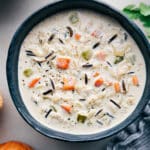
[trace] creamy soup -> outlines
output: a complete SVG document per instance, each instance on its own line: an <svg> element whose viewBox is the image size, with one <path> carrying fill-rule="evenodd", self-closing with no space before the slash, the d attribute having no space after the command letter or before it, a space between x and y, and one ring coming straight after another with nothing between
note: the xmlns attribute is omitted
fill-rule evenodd
<svg viewBox="0 0 150 150"><path fill-rule="evenodd" d="M19 81L19 86L22 98L28 110L34 118L42 124L50 128L55 130L73 134L88 134L95 133L109 129L125 120L133 111L136 107L142 95L144 89L146 77L145 72L145 65L143 57L136 43L131 37L121 26L118 22L109 17L84 10L74 10L57 14L50 17L36 25L26 37L21 47L19 59L18 73Z"/></svg>

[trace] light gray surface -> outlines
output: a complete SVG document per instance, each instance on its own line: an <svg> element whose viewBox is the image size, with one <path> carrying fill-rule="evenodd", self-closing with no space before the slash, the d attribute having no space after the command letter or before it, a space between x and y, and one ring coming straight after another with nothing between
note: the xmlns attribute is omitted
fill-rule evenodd
<svg viewBox="0 0 150 150"><path fill-rule="evenodd" d="M0 65L1 63L0 72L1 70L0 77L0 90L3 95L4 99L4 107L2 111L1 109L0 116L0 142L4 142L10 140L20 140L27 143L31 145L37 150L71 150L69 149L76 150L103 150L109 140L109 139L100 142L92 143L68 143L50 139L40 134L31 128L21 117L16 110L12 102L8 89L6 78L6 70L5 70L7 54L9 44L13 35L18 27L26 17L33 13L33 12L47 4L56 1L54 0L0 0ZM107 2L120 9L124 6L130 3L139 3L140 1L138 0L105 0L105 2ZM141 1L146 2L150 1L148 0L141 0Z"/></svg>

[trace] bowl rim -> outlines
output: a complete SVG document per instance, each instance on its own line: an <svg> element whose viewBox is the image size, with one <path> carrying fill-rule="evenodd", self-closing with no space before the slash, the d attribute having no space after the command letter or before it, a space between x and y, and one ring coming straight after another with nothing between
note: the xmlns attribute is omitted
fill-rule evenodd
<svg viewBox="0 0 150 150"><path fill-rule="evenodd" d="M102 2L98 2L90 0L84 1L86 0L78 0L74 1L64 0L66 1L61 1L50 4L42 8L35 12L25 20L17 30L12 39L8 52L6 68L7 76L7 81L10 93L13 101L19 113L30 126L42 134L48 137L60 140L74 142L83 142L94 141L106 138L111 136L117 133L126 127L134 121L140 114L142 110L148 101L150 97L148 90L150 83L150 79L148 79L148 73L150 76L150 69L147 68L150 64L148 60L150 57L150 46L148 41L141 30L132 22L126 17L118 11L112 7ZM143 95L134 111L123 121L119 124L107 130L92 134L78 135L73 134L65 133L51 129L43 125L31 116L23 102L19 89L18 80L18 61L20 49L21 44L25 37L32 28L37 24L52 14L66 10L71 9L77 9L75 8L88 9L101 13L102 11L107 10L106 14L116 19L129 33L129 30L134 31L131 36L136 42L138 46L141 44L144 48L144 50L141 50L146 66L146 82L144 90ZM26 33L21 37L22 31ZM134 39L137 35L138 39ZM139 40L141 43L137 43ZM148 52L144 52L145 49ZM126 25L129 29L127 30ZM100 10L100 8L103 9L104 10ZM25 29L28 28L28 30ZM123 20L123 25L122 23Z"/></svg>

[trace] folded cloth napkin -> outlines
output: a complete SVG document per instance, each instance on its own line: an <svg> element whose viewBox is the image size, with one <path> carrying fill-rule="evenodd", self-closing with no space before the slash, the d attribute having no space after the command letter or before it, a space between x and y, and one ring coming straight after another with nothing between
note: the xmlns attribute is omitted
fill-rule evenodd
<svg viewBox="0 0 150 150"><path fill-rule="evenodd" d="M150 101L149 101L141 115L139 116L137 120L122 131L115 136L108 145L107 148L107 150L150 150Z"/></svg>

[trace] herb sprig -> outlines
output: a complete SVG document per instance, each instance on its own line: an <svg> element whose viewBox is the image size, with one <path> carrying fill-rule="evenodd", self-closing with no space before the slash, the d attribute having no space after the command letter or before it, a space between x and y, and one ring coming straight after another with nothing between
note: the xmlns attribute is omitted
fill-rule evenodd
<svg viewBox="0 0 150 150"><path fill-rule="evenodd" d="M148 38L150 38L150 5L148 5L144 3L140 3L139 6L133 4L126 6L123 10L123 11L130 19L135 20L140 20L141 24L142 23Z"/></svg>

